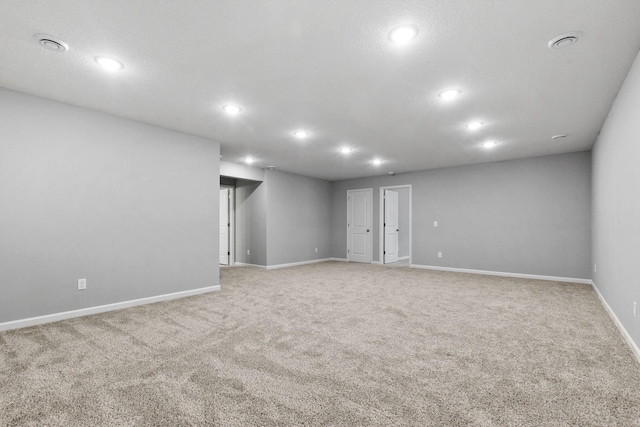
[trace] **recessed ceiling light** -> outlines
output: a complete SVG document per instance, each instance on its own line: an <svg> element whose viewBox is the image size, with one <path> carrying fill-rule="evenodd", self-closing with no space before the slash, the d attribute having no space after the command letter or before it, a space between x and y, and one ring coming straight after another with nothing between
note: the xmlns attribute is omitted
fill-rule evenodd
<svg viewBox="0 0 640 427"><path fill-rule="evenodd" d="M456 89L450 89L444 91L439 94L439 97L444 100L450 100L460 95L461 91L462 90Z"/></svg>
<svg viewBox="0 0 640 427"><path fill-rule="evenodd" d="M495 147L497 144L497 142L493 141L489 141L482 144L483 147L489 149Z"/></svg>
<svg viewBox="0 0 640 427"><path fill-rule="evenodd" d="M246 157L245 159L245 163L250 164L251 164L255 161L254 159L250 157Z"/></svg>
<svg viewBox="0 0 640 427"><path fill-rule="evenodd" d="M418 29L414 26L410 25L406 25L404 26L400 26L395 28L390 32L389 37L392 42L398 45L403 45L407 43L416 37L418 33Z"/></svg>
<svg viewBox="0 0 640 427"><path fill-rule="evenodd" d="M61 40L50 35L44 34L36 34L35 37L38 41L40 45L50 50L59 52L63 52L69 49L68 44Z"/></svg>
<svg viewBox="0 0 640 427"><path fill-rule="evenodd" d="M340 147L340 152L344 154L348 154L353 150L349 147L342 147L341 149Z"/></svg>
<svg viewBox="0 0 640 427"><path fill-rule="evenodd" d="M560 135L556 135L552 136L552 139L555 140L565 138L569 135L563 134L558 134Z"/></svg>
<svg viewBox="0 0 640 427"><path fill-rule="evenodd" d="M471 122L466 125L466 127L470 130L476 130L483 126L483 122L477 121L475 122Z"/></svg>
<svg viewBox="0 0 640 427"><path fill-rule="evenodd" d="M579 31L573 31L562 34L558 35L548 42L548 47L552 49L560 49L565 48L571 46L577 42L583 33Z"/></svg>
<svg viewBox="0 0 640 427"><path fill-rule="evenodd" d="M388 175L393 176L395 175L395 172L388 172Z"/></svg>
<svg viewBox="0 0 640 427"><path fill-rule="evenodd" d="M100 56L95 58L95 61L105 69L108 71L117 71L125 67L124 66L121 62L120 62L114 59Z"/></svg>
<svg viewBox="0 0 640 427"><path fill-rule="evenodd" d="M241 108L235 105L227 105L223 106L223 109L227 114L232 115L236 115L240 113L241 109Z"/></svg>
<svg viewBox="0 0 640 427"><path fill-rule="evenodd" d="M294 132L294 135L296 138L303 139L309 136L309 132L303 130L299 130Z"/></svg>
<svg viewBox="0 0 640 427"><path fill-rule="evenodd" d="M372 161L373 165L376 165L377 166L382 164L382 160L380 159L375 159Z"/></svg>

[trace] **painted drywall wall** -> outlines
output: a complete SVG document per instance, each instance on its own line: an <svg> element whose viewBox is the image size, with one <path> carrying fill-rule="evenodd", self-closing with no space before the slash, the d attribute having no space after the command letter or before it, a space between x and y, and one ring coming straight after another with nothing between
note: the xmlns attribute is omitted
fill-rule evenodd
<svg viewBox="0 0 640 427"><path fill-rule="evenodd" d="M236 180L236 262L268 267L328 258L330 251L330 239L327 232L330 228L331 199L330 182L285 172L266 170L262 176L263 182L241 179ZM231 171L232 167L227 167L225 171Z"/></svg>
<svg viewBox="0 0 640 427"><path fill-rule="evenodd" d="M267 210L267 202L266 183L239 179L236 181L235 198L235 212L236 238L235 242L236 258L236 262L262 266L267 266L266 220Z"/></svg>
<svg viewBox="0 0 640 427"><path fill-rule="evenodd" d="M254 181L264 181L264 170L254 167L247 165L235 163L227 161L220 161L220 174L222 177L226 177L249 180Z"/></svg>
<svg viewBox="0 0 640 427"><path fill-rule="evenodd" d="M235 188L236 184L236 179L223 176L221 176L219 181L222 188L224 186L231 187Z"/></svg>
<svg viewBox="0 0 640 427"><path fill-rule="evenodd" d="M219 269L217 259L218 235L219 143L212 141L0 88L0 323L72 310L219 285ZM87 290L78 291L76 281L81 278L87 278Z"/></svg>
<svg viewBox="0 0 640 427"><path fill-rule="evenodd" d="M637 308L637 316L633 317L633 301L640 305L640 280L637 267L640 256L640 171L637 164L640 157L640 55L635 61L615 101L593 150L593 262L598 268L593 274L594 282L606 301L636 344L640 347L640 307Z"/></svg>
<svg viewBox="0 0 640 427"><path fill-rule="evenodd" d="M265 176L267 187L267 265L272 266L328 258L330 253L330 241L328 232L331 228L330 216L331 212L331 185L328 181L277 171L266 170ZM317 247L319 252L314 252Z"/></svg>
<svg viewBox="0 0 640 427"><path fill-rule="evenodd" d="M590 229L591 225L590 153L584 152L424 171L388 176L332 182L332 257L346 258L346 190L353 188L374 188L373 213L374 220L373 253L374 260L378 260L379 200L379 186L412 184L413 235L412 264L585 279L590 278L589 262L591 255ZM438 221L439 227L433 227L433 221ZM438 259L437 252L442 252L443 257Z"/></svg>

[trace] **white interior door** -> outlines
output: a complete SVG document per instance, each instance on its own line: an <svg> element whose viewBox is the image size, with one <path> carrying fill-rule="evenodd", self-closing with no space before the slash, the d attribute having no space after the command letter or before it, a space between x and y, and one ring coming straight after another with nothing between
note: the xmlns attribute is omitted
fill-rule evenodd
<svg viewBox="0 0 640 427"><path fill-rule="evenodd" d="M219 243L220 247L219 252L219 263L222 265L229 265L230 253L230 246L229 242L230 232L230 217L229 213L230 209L230 190L226 188L224 189L220 189L220 221L219 225L220 233Z"/></svg>
<svg viewBox="0 0 640 427"><path fill-rule="evenodd" d="M385 190L384 193L384 248L384 263L392 263L398 261L399 243L398 239L399 235L399 205L398 201L399 197L399 193L395 191Z"/></svg>
<svg viewBox="0 0 640 427"><path fill-rule="evenodd" d="M371 230L372 214L371 210L372 202L372 189L365 190L348 190L347 197L348 195L347 244L347 257L348 261L354 262L371 263Z"/></svg>

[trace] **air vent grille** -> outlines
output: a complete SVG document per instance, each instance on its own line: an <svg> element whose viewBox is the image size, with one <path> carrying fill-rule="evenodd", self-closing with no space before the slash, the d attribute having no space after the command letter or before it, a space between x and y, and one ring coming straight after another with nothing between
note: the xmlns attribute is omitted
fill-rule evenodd
<svg viewBox="0 0 640 427"><path fill-rule="evenodd" d="M573 45L579 40L582 35L582 33L578 31L566 33L557 36L551 40L550 40L548 44L549 48L554 49L562 49Z"/></svg>
<svg viewBox="0 0 640 427"><path fill-rule="evenodd" d="M49 35L43 34L36 34L35 37L40 45L47 49L54 51L61 52L66 52L69 48L68 44L61 40Z"/></svg>

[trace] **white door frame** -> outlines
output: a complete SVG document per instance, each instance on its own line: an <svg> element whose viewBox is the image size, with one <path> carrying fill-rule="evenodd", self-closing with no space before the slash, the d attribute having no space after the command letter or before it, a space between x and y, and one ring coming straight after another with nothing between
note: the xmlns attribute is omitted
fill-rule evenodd
<svg viewBox="0 0 640 427"><path fill-rule="evenodd" d="M383 192L384 196L383 200L385 217L383 222L384 236L384 244L382 264L393 263L399 261L399 232L400 224L399 226L400 215L399 199L400 191L385 189ZM395 200L395 203L390 203L391 199ZM394 239L389 238L394 235Z"/></svg>
<svg viewBox="0 0 640 427"><path fill-rule="evenodd" d="M236 236L235 221L235 187L226 185L220 185L220 189L229 189L229 250L230 254L229 259L229 266L234 265L235 263L235 240Z"/></svg>
<svg viewBox="0 0 640 427"><path fill-rule="evenodd" d="M350 241L349 230L350 207L349 198L351 193L354 192L367 191L369 194L370 205L368 215L369 213L369 222L371 226L370 231L367 236L368 242L367 241L369 256L369 263L372 263L373 259L372 235L373 225L373 188L366 188L362 189L351 189L347 190L347 223L346 232L347 240L346 244L347 248L347 261L350 262L350 254L349 239Z"/></svg>
<svg viewBox="0 0 640 427"><path fill-rule="evenodd" d="M397 185L380 187L379 204L380 213L379 216L379 227L380 231L379 238L379 259L381 264L384 264L384 194L384 190L392 190L402 188L409 188L409 263L411 266L412 260L412 184L407 184L405 185Z"/></svg>

